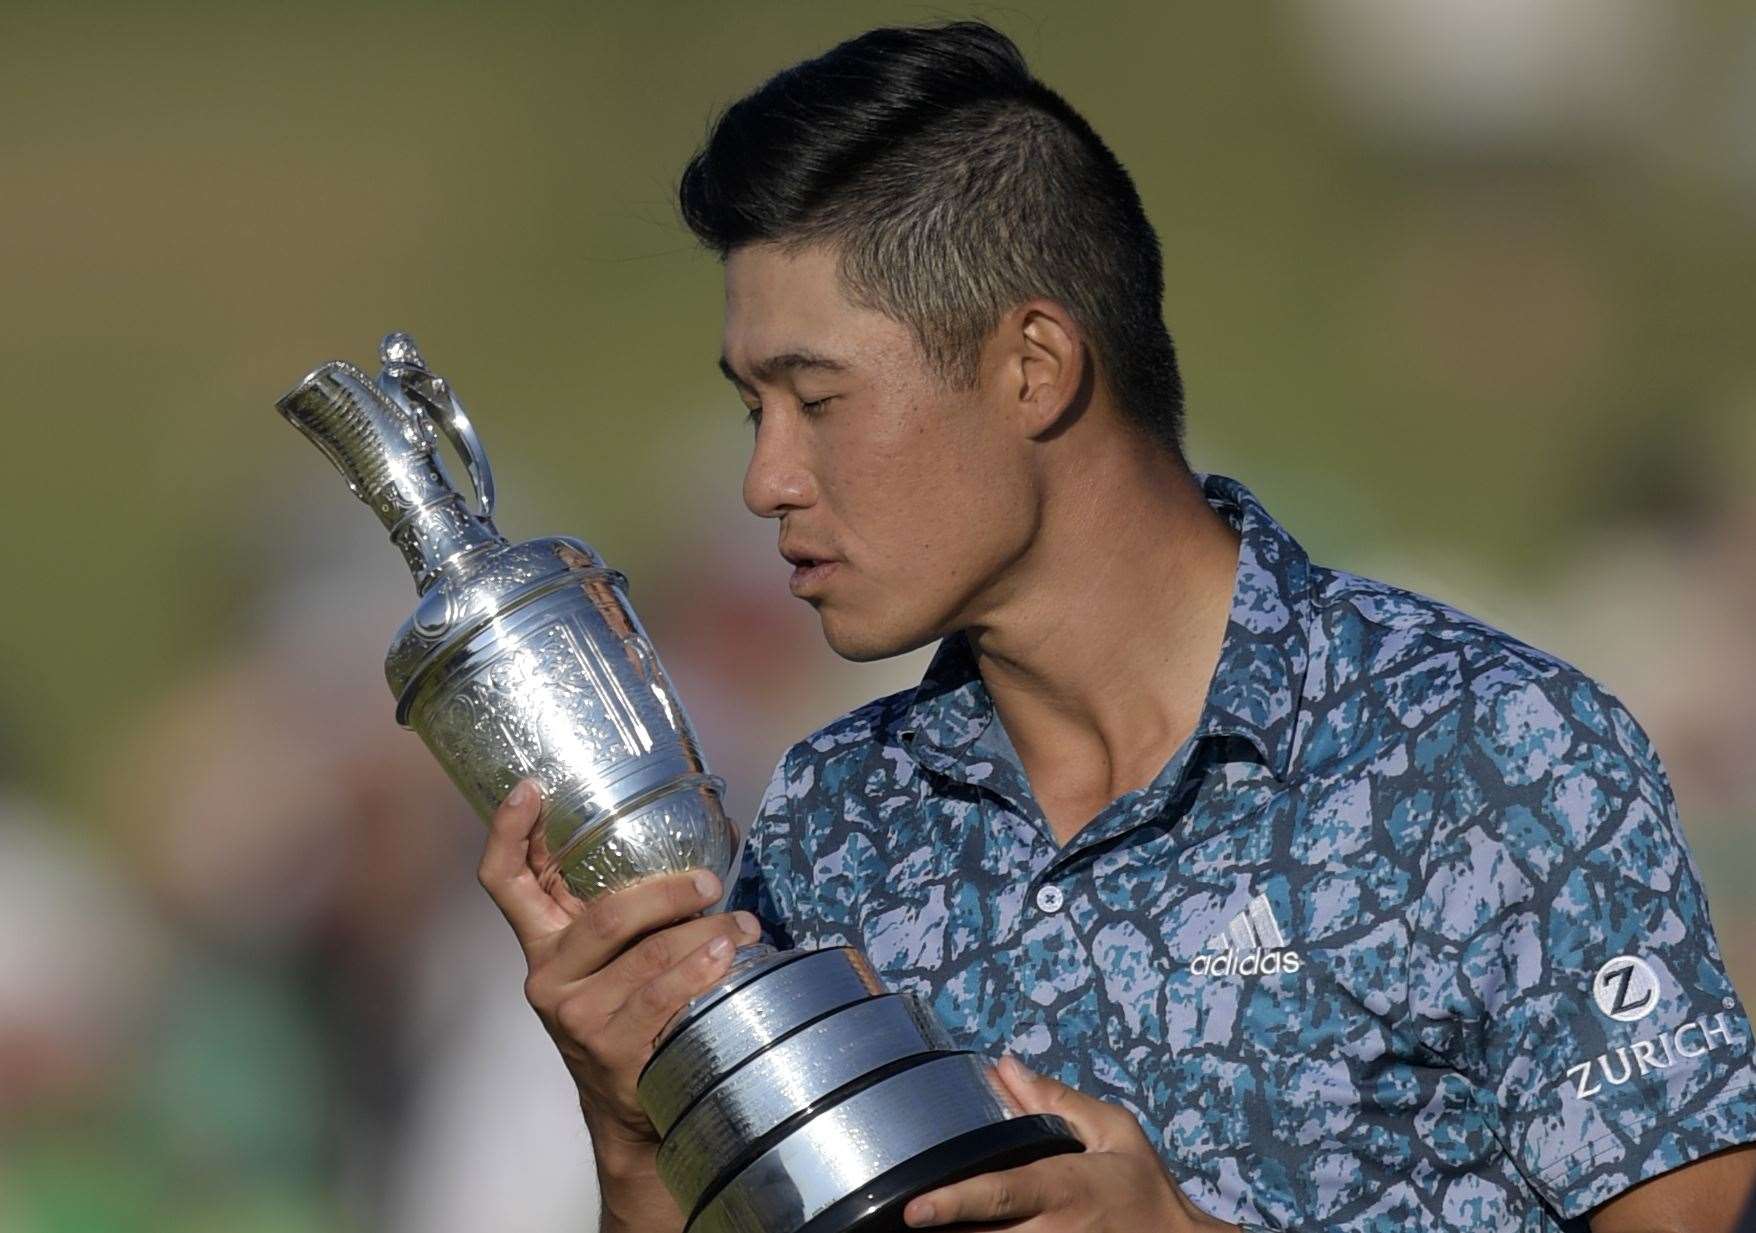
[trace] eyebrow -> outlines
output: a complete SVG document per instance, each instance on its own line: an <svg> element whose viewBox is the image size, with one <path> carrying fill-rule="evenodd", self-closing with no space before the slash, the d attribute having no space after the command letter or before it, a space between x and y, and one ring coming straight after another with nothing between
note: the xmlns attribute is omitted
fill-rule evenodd
<svg viewBox="0 0 1756 1233"><path fill-rule="evenodd" d="M828 356L804 350L795 350L768 357L752 365L752 374L758 382L769 382L781 374L802 370L818 370L839 373L849 371L846 364ZM718 360L719 368L728 380L741 387L749 388L748 383L737 374L723 353Z"/></svg>

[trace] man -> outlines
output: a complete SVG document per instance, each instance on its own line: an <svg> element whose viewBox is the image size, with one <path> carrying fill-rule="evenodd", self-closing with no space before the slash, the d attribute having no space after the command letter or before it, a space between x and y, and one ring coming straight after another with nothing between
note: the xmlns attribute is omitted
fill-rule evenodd
<svg viewBox="0 0 1756 1233"><path fill-rule="evenodd" d="M812 604L837 652L864 661L940 642L922 685L863 707L788 750L752 826L728 916L685 919L717 899L713 879L666 878L587 907L541 894L524 855L535 801L510 801L495 821L481 876L527 945L530 996L572 1067L596 1148L608 1230L681 1227L652 1170L654 1134L633 1098L633 1078L668 1016L723 972L732 943L762 932L780 945L858 944L891 986L923 995L967 1046L1012 1057L999 1072L1023 1108L1065 1114L1088 1150L969 1180L911 1201L908 1223L1055 1230L1267 1228L1729 1229L1756 1173L1749 1023L1725 975L1661 762L1626 708L1578 670L1436 601L1314 563L1244 485L1185 465L1180 378L1163 323L1158 245L1127 174L1088 126L990 27L875 30L781 74L725 113L680 185L684 218L726 266L723 367L756 425L743 494L754 513L776 519L794 594Z"/></svg>

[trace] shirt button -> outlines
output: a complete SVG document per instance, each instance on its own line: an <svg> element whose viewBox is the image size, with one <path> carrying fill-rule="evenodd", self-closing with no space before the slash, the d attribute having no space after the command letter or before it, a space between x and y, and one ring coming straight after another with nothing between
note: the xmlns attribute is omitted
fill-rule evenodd
<svg viewBox="0 0 1756 1233"><path fill-rule="evenodd" d="M1062 890L1054 884L1045 884L1039 888L1035 898L1036 905L1042 912L1052 914L1058 912L1064 904L1064 896Z"/></svg>

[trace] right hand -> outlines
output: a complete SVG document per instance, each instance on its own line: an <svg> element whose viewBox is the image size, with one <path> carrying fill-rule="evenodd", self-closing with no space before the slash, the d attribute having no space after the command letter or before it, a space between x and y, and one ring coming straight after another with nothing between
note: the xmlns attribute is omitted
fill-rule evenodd
<svg viewBox="0 0 1756 1233"><path fill-rule="evenodd" d="M586 903L555 878L552 892L541 887L533 860L533 834L541 803L536 783L526 780L508 796L492 818L477 877L516 933L527 960L526 996L555 1042L578 1088L582 1108L602 1168L606 1153L649 1157L660 1137L637 1100L635 1082L665 1025L686 1002L711 987L727 970L735 947L756 941L760 930L749 912L698 915L720 900L720 879L705 869L662 875Z"/></svg>

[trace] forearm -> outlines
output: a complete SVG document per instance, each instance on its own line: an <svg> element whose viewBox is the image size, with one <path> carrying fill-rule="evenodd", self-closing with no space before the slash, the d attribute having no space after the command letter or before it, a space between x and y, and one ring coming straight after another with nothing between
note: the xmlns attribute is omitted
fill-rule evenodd
<svg viewBox="0 0 1756 1233"><path fill-rule="evenodd" d="M658 1177L656 1169L656 1148L645 1145L600 1145L594 1141L601 1207L599 1233L681 1233L685 1218Z"/></svg>
<svg viewBox="0 0 1756 1233"><path fill-rule="evenodd" d="M599 1233L680 1233L683 1227L682 1219L660 1220L649 1215L643 1215L639 1222L613 1214L607 1204L601 1211L598 1227Z"/></svg>

